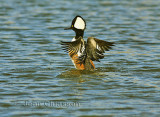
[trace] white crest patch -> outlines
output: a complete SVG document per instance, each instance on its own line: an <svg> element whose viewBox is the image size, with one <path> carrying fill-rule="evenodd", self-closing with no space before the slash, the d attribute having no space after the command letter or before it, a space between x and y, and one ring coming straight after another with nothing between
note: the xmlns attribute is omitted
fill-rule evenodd
<svg viewBox="0 0 160 117"><path fill-rule="evenodd" d="M85 23L82 18L78 17L77 18L75 22L74 27L78 29L83 29L81 30L85 29Z"/></svg>

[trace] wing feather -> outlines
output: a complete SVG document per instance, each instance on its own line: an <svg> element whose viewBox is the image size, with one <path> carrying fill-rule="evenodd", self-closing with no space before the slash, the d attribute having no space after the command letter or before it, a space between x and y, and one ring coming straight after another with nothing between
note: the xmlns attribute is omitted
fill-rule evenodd
<svg viewBox="0 0 160 117"><path fill-rule="evenodd" d="M79 38L75 41L69 42L65 42L61 41L61 43L62 47L65 52L68 52L71 57L74 55L76 55L81 48L82 45L84 45L84 41L82 37Z"/></svg>
<svg viewBox="0 0 160 117"><path fill-rule="evenodd" d="M87 47L86 45L87 56L89 56L91 60L96 61L100 62L99 61L99 59L103 59L104 58L104 54L102 54L106 52L104 51L110 51L108 50L112 48L110 47L115 45L113 45L114 43L113 42L109 42L101 40L91 37L90 36L87 40Z"/></svg>

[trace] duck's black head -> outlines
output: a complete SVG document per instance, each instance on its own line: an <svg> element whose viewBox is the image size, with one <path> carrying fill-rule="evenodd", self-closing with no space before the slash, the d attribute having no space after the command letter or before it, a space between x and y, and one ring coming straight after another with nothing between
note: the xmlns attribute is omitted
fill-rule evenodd
<svg viewBox="0 0 160 117"><path fill-rule="evenodd" d="M75 39L76 38L77 40L80 36L83 37L85 28L86 28L86 23L84 19L80 16L79 15L75 17L72 21L72 23L70 27L69 28L65 28L65 30L67 30L71 29L75 31L76 35Z"/></svg>

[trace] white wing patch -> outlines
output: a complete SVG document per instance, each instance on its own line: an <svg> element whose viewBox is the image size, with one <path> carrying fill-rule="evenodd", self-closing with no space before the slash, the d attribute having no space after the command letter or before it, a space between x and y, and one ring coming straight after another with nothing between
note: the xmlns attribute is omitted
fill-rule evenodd
<svg viewBox="0 0 160 117"><path fill-rule="evenodd" d="M85 29L85 23L82 18L78 17L77 18L75 22L74 27L78 29L83 29L81 30Z"/></svg>
<svg viewBox="0 0 160 117"><path fill-rule="evenodd" d="M79 50L78 52L78 56L81 56L82 54Z"/></svg>
<svg viewBox="0 0 160 117"><path fill-rule="evenodd" d="M96 47L100 52L101 50L101 49L98 45L97 43Z"/></svg>
<svg viewBox="0 0 160 117"><path fill-rule="evenodd" d="M83 47L82 45L82 49L83 50L79 49L78 54L78 56L81 56L83 53L85 49L84 45ZM81 50L81 51L80 52L80 50Z"/></svg>

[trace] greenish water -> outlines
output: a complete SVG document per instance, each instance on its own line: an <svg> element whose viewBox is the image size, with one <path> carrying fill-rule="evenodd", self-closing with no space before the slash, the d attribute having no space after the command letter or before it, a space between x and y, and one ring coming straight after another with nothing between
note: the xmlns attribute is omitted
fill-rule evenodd
<svg viewBox="0 0 160 117"><path fill-rule="evenodd" d="M36 117L41 116L57 117L64 116L70 117L74 116L83 117L103 116L116 117L122 116L135 117L143 117L160 116L160 30L160 0L101 0L89 1L72 0L68 1L62 0L1 0L0 3L0 116L11 116L15 117L30 116ZM60 41L71 41L74 35L73 31L62 30L71 24L72 19L77 15L81 15L87 22L87 28L85 32L84 38L91 36L104 40L115 42L113 49L105 54L105 58L99 63L95 63L97 69L93 72L79 71L75 69L68 55L62 49L60 45Z"/></svg>

